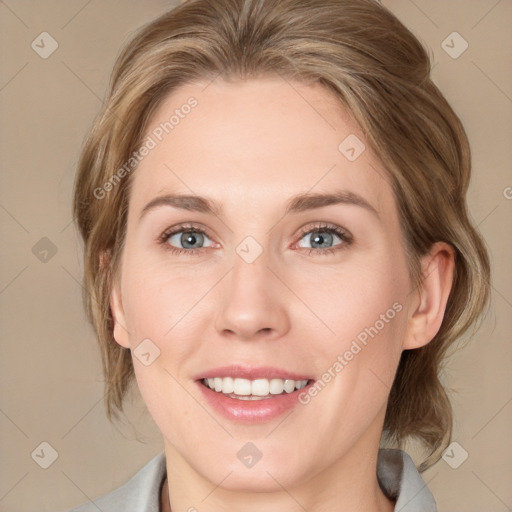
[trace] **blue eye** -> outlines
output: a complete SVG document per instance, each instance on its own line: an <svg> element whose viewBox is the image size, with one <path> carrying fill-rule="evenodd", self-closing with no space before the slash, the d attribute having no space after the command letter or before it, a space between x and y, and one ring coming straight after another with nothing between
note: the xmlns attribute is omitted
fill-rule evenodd
<svg viewBox="0 0 512 512"><path fill-rule="evenodd" d="M174 254L184 254L195 255L213 246L211 239L203 229L190 225L179 225L162 233L158 240L159 243ZM303 231L300 236L300 240L310 236L310 244L320 246L308 248L298 244L299 248L307 249L309 255L323 255L332 254L339 250L342 250L352 243L352 236L347 232L341 228L333 225L320 224L313 227L309 226L307 231ZM340 240L339 244L331 245L336 238ZM209 240L211 244L204 246L205 240Z"/></svg>
<svg viewBox="0 0 512 512"><path fill-rule="evenodd" d="M160 242L168 245L168 249L175 253L179 254L187 252L188 253L195 253L200 250L209 247L198 247L198 245L204 244L205 238L210 239L203 230L194 227L178 226L172 231L163 233ZM181 247L176 247L175 244L181 245Z"/></svg>
<svg viewBox="0 0 512 512"><path fill-rule="evenodd" d="M342 239L342 237L333 230L329 229L322 229L308 232L303 238L309 236L311 244L317 244L321 246L320 248L326 248L326 244L332 244L335 237ZM319 248L318 246L313 248Z"/></svg>
<svg viewBox="0 0 512 512"><path fill-rule="evenodd" d="M308 237L311 245L317 245L322 247L311 247L308 252L309 255L314 254L319 255L332 254L339 250L343 249L352 243L352 237L344 230L336 226L322 225L318 225L313 229L309 229L301 234L301 239ZM341 242L333 246L331 245L336 237ZM299 247L303 247L301 244Z"/></svg>

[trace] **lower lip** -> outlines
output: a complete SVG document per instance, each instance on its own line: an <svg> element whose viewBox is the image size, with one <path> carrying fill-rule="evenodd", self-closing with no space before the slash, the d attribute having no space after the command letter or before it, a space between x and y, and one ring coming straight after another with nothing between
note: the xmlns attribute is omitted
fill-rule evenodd
<svg viewBox="0 0 512 512"><path fill-rule="evenodd" d="M225 417L233 421L249 423L262 423L277 418L297 405L299 394L304 391L310 386L311 382L303 388L292 392L279 395L275 395L271 398L264 398L260 400L241 400L224 395L223 393L217 392L204 385L201 381L197 381L200 389L210 406Z"/></svg>

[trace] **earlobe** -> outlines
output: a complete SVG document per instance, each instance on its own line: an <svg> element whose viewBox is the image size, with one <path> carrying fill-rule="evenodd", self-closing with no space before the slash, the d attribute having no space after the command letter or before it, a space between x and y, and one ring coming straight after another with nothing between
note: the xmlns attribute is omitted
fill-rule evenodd
<svg viewBox="0 0 512 512"><path fill-rule="evenodd" d="M437 242L432 247L431 251L422 259L422 281L416 291L418 299L414 306L415 310L410 318L403 346L403 350L419 348L427 344L435 337L441 326L444 316L449 295L452 288L456 254L454 249L450 244L443 242Z"/></svg>

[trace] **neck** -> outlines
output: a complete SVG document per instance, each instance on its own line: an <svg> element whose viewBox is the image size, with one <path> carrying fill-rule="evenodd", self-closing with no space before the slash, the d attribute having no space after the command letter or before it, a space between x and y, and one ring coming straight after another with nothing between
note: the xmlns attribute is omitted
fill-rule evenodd
<svg viewBox="0 0 512 512"><path fill-rule="evenodd" d="M259 512L263 509L267 512L305 512L325 512L334 510L376 512L394 512L394 502L385 496L378 483L376 472L378 449L378 443L370 448L363 438L355 447L341 459L312 478L305 477L294 486L285 487L278 485L279 490L272 492L257 492L233 490L223 487L222 482L229 479L229 475L220 475L218 482L212 482L193 469L169 443L165 443L167 470L170 486L166 479L161 492L161 512L171 512L175 510L194 511L207 509L211 512L225 512L233 510L244 510L244 512Z"/></svg>
<svg viewBox="0 0 512 512"><path fill-rule="evenodd" d="M384 496L380 490L374 489L373 496L368 495L367 503L373 502L373 505L361 505L354 509L347 509L345 505L340 505L340 499L336 500L335 508L331 508L325 504L313 508L307 508L303 506L297 500L297 507L290 501L294 499L290 492L289 499L282 500L283 497L268 495L268 500L260 500L258 505L251 506L253 497L250 495L241 496L231 499L233 503L238 502L237 505L228 505L224 504L220 506L219 500L216 500L219 506L216 510L222 511L231 510L233 506L244 506L244 510L259 510L263 505L267 511L273 506L272 510L286 510L290 512L303 512L304 510L325 511L329 511L340 508L344 510L362 510L376 512L393 512L395 508L393 501ZM170 496L167 476L161 488L159 512L172 512L170 501ZM197 512L197 508L191 507L183 509L176 503L181 498L177 497L172 499L176 510L187 510L189 512ZM278 508L283 505L277 505L284 501L287 508Z"/></svg>

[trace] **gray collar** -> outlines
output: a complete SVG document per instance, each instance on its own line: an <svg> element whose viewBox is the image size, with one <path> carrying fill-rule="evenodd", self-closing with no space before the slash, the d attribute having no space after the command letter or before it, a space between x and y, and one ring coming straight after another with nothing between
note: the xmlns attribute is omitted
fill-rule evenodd
<svg viewBox="0 0 512 512"><path fill-rule="evenodd" d="M380 449L379 452L377 466L377 475L379 483L384 493L390 498L396 500L395 508L395 512L437 512L437 507L433 496L423 480L410 456L405 451L394 449Z"/></svg>

